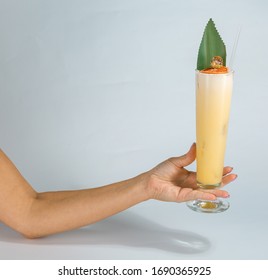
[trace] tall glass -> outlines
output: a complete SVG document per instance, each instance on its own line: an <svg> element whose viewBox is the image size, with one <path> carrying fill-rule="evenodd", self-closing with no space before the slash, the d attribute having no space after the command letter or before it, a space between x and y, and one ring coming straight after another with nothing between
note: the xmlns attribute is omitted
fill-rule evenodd
<svg viewBox="0 0 268 280"><path fill-rule="evenodd" d="M213 74L203 73L199 71L196 71L196 144L197 152L196 156L197 166L197 183L200 188L209 189L219 188L221 186L224 163L230 109L233 84L233 70L227 73ZM224 211L229 208L229 203L225 200L218 199L211 201L197 200L188 202L187 205L192 209L199 212L212 213L216 213Z"/></svg>

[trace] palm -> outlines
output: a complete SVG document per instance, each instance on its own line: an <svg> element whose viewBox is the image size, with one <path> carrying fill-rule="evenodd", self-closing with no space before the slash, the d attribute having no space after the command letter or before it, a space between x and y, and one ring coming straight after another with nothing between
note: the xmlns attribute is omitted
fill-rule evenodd
<svg viewBox="0 0 268 280"><path fill-rule="evenodd" d="M177 166L175 163L173 158L167 160L159 165L154 169L154 175L158 177L160 181L164 182L165 181L170 183L170 185L174 185L178 187L195 189L197 188L196 181L196 173L191 171L189 171L183 167Z"/></svg>

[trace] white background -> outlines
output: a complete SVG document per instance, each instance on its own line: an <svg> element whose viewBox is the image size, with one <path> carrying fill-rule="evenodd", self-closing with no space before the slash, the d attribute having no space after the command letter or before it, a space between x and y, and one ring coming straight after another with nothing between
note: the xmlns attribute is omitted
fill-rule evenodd
<svg viewBox="0 0 268 280"><path fill-rule="evenodd" d="M176 0L110 0L87 1L55 0L0 0L0 111L1 147L14 162L22 173L37 191L94 187L129 178L149 169L168 157L184 154L195 139L195 101L194 70L196 66L197 52L204 28L209 18L213 18L221 35L227 46L228 58L230 58L236 35L240 25L242 29L234 64L235 81L226 157L226 164L233 166L239 177L236 182L229 186L231 208L225 213L213 215L199 214L191 211L183 204L167 203L152 201L138 205L127 211L97 224L77 230L37 240L27 240L0 223L0 259L267 259L268 255L267 173L267 87L268 83L267 72L268 5L266 0L184 1Z"/></svg>

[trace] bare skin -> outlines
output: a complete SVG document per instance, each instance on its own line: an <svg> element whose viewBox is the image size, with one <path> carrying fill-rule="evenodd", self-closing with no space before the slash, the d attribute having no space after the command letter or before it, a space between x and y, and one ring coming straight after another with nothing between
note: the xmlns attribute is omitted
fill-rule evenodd
<svg viewBox="0 0 268 280"><path fill-rule="evenodd" d="M195 159L195 144L193 144L190 149L185 155L168 159L151 170L130 179L120 182L101 187L81 190L46 192L38 193L32 187L23 177L7 156L0 149L0 221L29 238L36 238L77 228L94 223L122 211L139 203L152 199L171 202L183 202L196 199L204 199L211 200L221 197L225 198L229 196L228 192L222 189L212 190L202 190L197 188L196 183L196 176L195 172L188 171L185 167L192 163ZM223 186L235 180L237 175L232 173L232 167L225 167L223 171Z"/></svg>

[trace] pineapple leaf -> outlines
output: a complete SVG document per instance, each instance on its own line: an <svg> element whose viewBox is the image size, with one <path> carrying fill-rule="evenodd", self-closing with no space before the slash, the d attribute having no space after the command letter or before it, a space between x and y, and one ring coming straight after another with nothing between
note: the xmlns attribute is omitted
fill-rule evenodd
<svg viewBox="0 0 268 280"><path fill-rule="evenodd" d="M211 67L210 66L211 59L215 56L219 56L222 57L223 61L223 66L226 66L226 50L225 45L218 32L212 19L209 19L209 20L205 28L201 43L199 49L197 63L197 70L200 70Z"/></svg>

